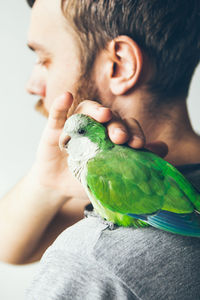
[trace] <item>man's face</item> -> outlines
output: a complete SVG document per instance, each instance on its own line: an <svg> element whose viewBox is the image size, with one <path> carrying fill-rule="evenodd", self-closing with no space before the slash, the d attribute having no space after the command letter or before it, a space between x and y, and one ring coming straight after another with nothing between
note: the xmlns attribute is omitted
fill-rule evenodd
<svg viewBox="0 0 200 300"><path fill-rule="evenodd" d="M28 39L28 45L37 53L37 61L35 66L27 88L30 93L37 95L42 99L44 109L48 112L54 99L58 96L67 91L69 91L76 96L76 90L81 90L79 81L81 69L81 63L79 49L75 34L67 23L62 13L60 5L60 1L50 0L37 0L32 10L31 21Z"/></svg>

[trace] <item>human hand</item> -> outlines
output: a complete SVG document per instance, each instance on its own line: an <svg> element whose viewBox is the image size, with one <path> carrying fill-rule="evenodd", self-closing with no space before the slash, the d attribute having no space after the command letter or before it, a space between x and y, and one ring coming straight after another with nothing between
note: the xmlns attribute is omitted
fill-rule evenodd
<svg viewBox="0 0 200 300"><path fill-rule="evenodd" d="M77 186L78 184L68 170L67 161L67 152L61 152L59 146L59 139L66 120L68 112L73 102L73 98L70 93L66 93L58 98L56 98L50 110L48 121L40 141L35 162L32 171L40 186L47 188L51 192L55 192L66 197L72 196L77 196L80 191ZM163 157L168 153L167 145L161 142L156 142L146 145L145 142L145 136L139 123L133 119L122 120L111 112L111 110L94 101L86 100L79 104L74 113L83 113L93 118L97 121L106 125L110 139L117 144L122 144L127 143L131 147L138 149L145 147Z"/></svg>
<svg viewBox="0 0 200 300"><path fill-rule="evenodd" d="M145 148L153 152L161 157L165 157L168 152L168 147L164 142L160 141L154 141L156 142L146 144L145 137L144 133L138 121L132 118L123 120L119 117L112 113L110 109L102 106L100 103L89 100L85 100L81 102L75 111L75 113L82 113L88 115L94 119L98 122L102 123L106 123L106 125L109 137L114 144L122 144L127 143L131 147L137 149Z"/></svg>

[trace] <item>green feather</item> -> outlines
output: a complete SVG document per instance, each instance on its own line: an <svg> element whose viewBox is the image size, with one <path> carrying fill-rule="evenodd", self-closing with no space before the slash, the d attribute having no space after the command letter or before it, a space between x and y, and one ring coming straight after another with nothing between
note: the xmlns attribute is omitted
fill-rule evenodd
<svg viewBox="0 0 200 300"><path fill-rule="evenodd" d="M116 145L112 150L102 151L96 155L93 159L88 162L87 183L93 195L105 206L110 209L124 214L128 213L139 214L150 214L154 213L160 209L166 209L167 206L170 211L178 213L189 213L193 211L193 206L189 198L184 191L195 199L196 195L193 188L189 182L185 181L184 190L180 189L176 182L176 178L183 183L183 176L174 168L173 174L171 171L169 177L165 175L167 173L168 163L150 152L139 150L134 150L124 146L120 146ZM145 153L145 159L142 158ZM162 163L162 170L160 167Z"/></svg>

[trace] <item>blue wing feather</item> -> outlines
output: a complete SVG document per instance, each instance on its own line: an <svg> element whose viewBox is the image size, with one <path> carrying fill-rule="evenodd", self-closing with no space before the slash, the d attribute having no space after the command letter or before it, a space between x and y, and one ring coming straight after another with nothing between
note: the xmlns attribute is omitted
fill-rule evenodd
<svg viewBox="0 0 200 300"><path fill-rule="evenodd" d="M188 236L200 237L200 214L194 211L193 213L187 214L181 214L173 213L168 211L160 210L159 212L153 215L144 215L128 214L129 216L143 220L144 220L150 225L156 227L156 228L183 235Z"/></svg>

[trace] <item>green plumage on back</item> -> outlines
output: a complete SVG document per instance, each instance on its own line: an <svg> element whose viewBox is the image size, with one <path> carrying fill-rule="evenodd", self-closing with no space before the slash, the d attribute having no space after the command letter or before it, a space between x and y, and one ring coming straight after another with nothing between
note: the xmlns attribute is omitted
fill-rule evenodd
<svg viewBox="0 0 200 300"><path fill-rule="evenodd" d="M93 205L96 212L109 221L122 226L128 226L141 227L149 225L175 233L196 236L200 236L200 217L198 213L200 210L200 196L194 188L183 176L179 171L167 162L156 155L146 150L135 150L128 147L114 144L108 139L106 130L103 126L92 119L84 115L75 115L67 120L63 133L72 136L67 149L69 153L69 165L74 173L83 184ZM85 156L88 151L87 158Z"/></svg>
<svg viewBox="0 0 200 300"><path fill-rule="evenodd" d="M135 214L152 214L161 209L177 213L193 213L194 207L190 199L194 202L196 202L197 193L194 192L194 188L190 185L176 169L171 170L171 165L150 152L139 150L133 150L124 146L115 145L112 150L98 153L95 157L88 162L87 183L96 199L101 200L101 205L111 210L125 215L130 213ZM187 193L187 196L179 186L179 182ZM168 168L170 168L170 174L168 177ZM130 218L130 224L134 221ZM123 222L119 224L124 226ZM177 184L175 179L178 180Z"/></svg>

